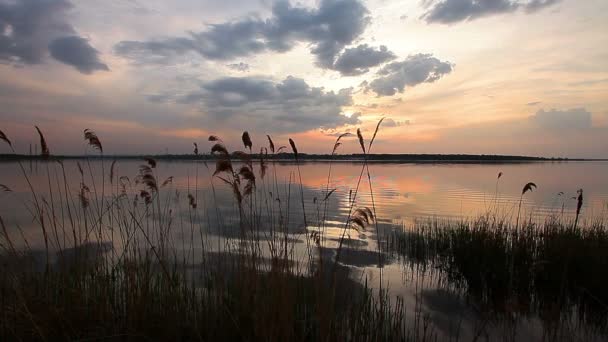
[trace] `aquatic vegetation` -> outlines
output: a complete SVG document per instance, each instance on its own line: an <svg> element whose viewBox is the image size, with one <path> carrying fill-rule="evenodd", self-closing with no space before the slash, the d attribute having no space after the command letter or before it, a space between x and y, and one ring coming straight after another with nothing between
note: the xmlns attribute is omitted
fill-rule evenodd
<svg viewBox="0 0 608 342"><path fill-rule="evenodd" d="M217 135L208 137L210 154L214 165L202 159L198 143L194 143L195 170L187 180L186 194L180 194L172 174L162 174L163 159L143 157L135 174L121 174L120 161L114 158L107 175L103 163L77 162L78 188L68 181L64 163L52 157L41 130L35 127L40 139L44 181L36 184L18 159L18 164L30 195L23 203L44 242L33 248L19 225L7 226L0 216L0 340L95 339L200 339L204 340L325 341L425 341L476 338L494 326L534 316L543 319L548 336L564 333L559 324L574 317L581 322L581 330L572 329L559 338L577 337L581 331L600 338L606 335L605 275L596 270L607 269L608 232L605 222L579 223L584 198L579 190L575 222L552 219L541 225L519 221L524 195L537 186L529 182L522 190L516 224L489 215L469 222L425 222L382 237L368 158L383 120L379 121L369 142L358 128L356 141L363 153L360 173L349 186L346 218L330 236L327 227L329 205L340 198L332 174L332 159L328 159L327 183L313 195L304 189L300 167L302 155L293 139L287 139L293 168L288 184L279 186L273 156L286 150L267 135L259 154L253 154L253 140L247 131L241 135L244 151L230 151ZM393 261L400 255L410 269L432 274L443 283L442 288L416 290L416 303L410 307L383 284L383 267ZM479 324L469 337L458 328L448 331L423 310L423 306L460 295L479 309ZM96 152L90 158L102 158L103 148L94 130L84 130L84 142ZM363 250L348 236L358 232L369 233L376 239L374 248ZM356 269L349 266L378 268L379 279L355 278ZM335 156L349 133L338 135L330 153ZM371 208L357 202L362 193L370 198ZM12 196L11 184L0 185L3 195ZM201 182L206 182L209 195L200 197ZM0 131L0 139L12 148L10 137ZM199 166L206 169L207 179L199 175Z"/></svg>
<svg viewBox="0 0 608 342"><path fill-rule="evenodd" d="M608 268L608 225L604 220L598 220L584 227L578 226L573 221L551 218L541 224L529 222L518 229L507 221L497 221L490 217L481 217L476 220L459 222L439 221L420 221L413 230L394 233L387 243L389 250L404 257L408 265L417 265L441 278L466 295L483 310L498 317L527 317L536 314L548 324L560 324L560 319L572 319L594 326L605 333L608 329L607 309L608 295L605 289L608 278L604 272L597 272Z"/></svg>

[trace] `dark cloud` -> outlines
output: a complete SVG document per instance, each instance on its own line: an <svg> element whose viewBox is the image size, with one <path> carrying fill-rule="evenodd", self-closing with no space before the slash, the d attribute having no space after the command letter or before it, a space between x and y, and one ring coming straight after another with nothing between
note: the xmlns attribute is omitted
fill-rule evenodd
<svg viewBox="0 0 608 342"><path fill-rule="evenodd" d="M100 61L98 51L91 46L87 40L77 36L68 36L55 39L49 46L50 54L57 60L74 67L82 73L89 74L95 71L107 71L109 70L108 66Z"/></svg>
<svg viewBox="0 0 608 342"><path fill-rule="evenodd" d="M402 93L406 86L412 87L422 83L431 83L436 81L453 70L453 65L448 62L443 62L429 54L418 54L407 57L404 61L398 62L393 62L385 66L377 73L379 77L368 83L364 84L366 90L372 90L379 96L391 96L397 93Z"/></svg>
<svg viewBox="0 0 608 342"><path fill-rule="evenodd" d="M66 22L65 13L72 7L68 1L23 0L14 2L0 2L0 28L3 33L0 37L0 59L19 64L32 64L41 63L47 54L48 45L57 35L74 32L74 28Z"/></svg>
<svg viewBox="0 0 608 342"><path fill-rule="evenodd" d="M330 129L349 124L359 124L360 113L349 116L342 115L342 107L352 105L351 89L343 89L336 93L332 91L326 91L322 88L310 87L304 80L290 76L280 82L275 82L267 79L256 77L229 77L216 80L203 84L200 90L191 93L178 100L179 102L199 104L211 122L219 126L227 121L234 123L242 122L250 130L266 131L270 128L276 132L301 132L319 128Z"/></svg>
<svg viewBox="0 0 608 342"><path fill-rule="evenodd" d="M551 130L584 130L592 128L592 114L584 108L574 108L567 110L560 110L552 109L548 111L541 109L529 118L532 123L541 128Z"/></svg>
<svg viewBox="0 0 608 342"><path fill-rule="evenodd" d="M515 0L435 0L427 3L428 7L422 18L429 23L438 23L449 24L464 21L468 21L488 16L513 12L522 9L528 13L532 13L557 3L562 0L531 0L527 1Z"/></svg>
<svg viewBox="0 0 608 342"><path fill-rule="evenodd" d="M99 61L96 51L83 39L75 36L77 31L68 23L67 13L72 7L71 1L63 0L21 0L13 2L0 1L0 60L16 65L31 64L41 64L48 57L49 53L60 61L73 66L82 72L89 73L94 70L102 70L108 67ZM60 50L50 51L49 45L56 43L55 47L58 49L62 46L70 50ZM84 60L82 58L90 58L92 51L94 59ZM67 54L71 52L76 55L71 56Z"/></svg>
<svg viewBox="0 0 608 342"><path fill-rule="evenodd" d="M526 12L531 13L535 12L549 6L559 3L562 0L532 0L527 3L523 4L523 7Z"/></svg>
<svg viewBox="0 0 608 342"><path fill-rule="evenodd" d="M122 56L146 63L169 63L186 53L195 53L212 60L227 60L267 51L280 52L290 51L298 42L310 43L310 51L316 58L317 65L323 68L332 69L336 58L345 47L353 43L364 31L370 21L367 9L360 0L322 0L318 8L314 9L293 6L287 1L278 1L273 7L271 17L265 20L258 18L247 18L219 24L210 25L207 30L199 32L190 32L186 37L172 37L147 41L122 41L115 46L115 52Z"/></svg>
<svg viewBox="0 0 608 342"><path fill-rule="evenodd" d="M249 64L241 62L240 63L228 64L227 67L233 70L243 72L248 72L250 68Z"/></svg>
<svg viewBox="0 0 608 342"><path fill-rule="evenodd" d="M387 46L380 46L378 49L370 47L365 43L353 48L348 48L336 59L333 69L338 71L343 75L353 76L356 75L360 75L368 72L370 68L374 67L396 58L396 56L385 47Z"/></svg>

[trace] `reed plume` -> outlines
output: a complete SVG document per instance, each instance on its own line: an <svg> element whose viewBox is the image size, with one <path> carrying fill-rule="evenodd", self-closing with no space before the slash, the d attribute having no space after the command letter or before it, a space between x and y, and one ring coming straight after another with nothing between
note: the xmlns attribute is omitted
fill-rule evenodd
<svg viewBox="0 0 608 342"><path fill-rule="evenodd" d="M189 205L191 208L195 209L197 208L197 204L195 199L193 195L189 193L188 195Z"/></svg>
<svg viewBox="0 0 608 342"><path fill-rule="evenodd" d="M365 148L364 141L360 128L358 128L357 131L357 136L361 147L364 154L366 154L366 150Z"/></svg>
<svg viewBox="0 0 608 342"><path fill-rule="evenodd" d="M273 141L269 135L266 135L269 142L269 146L271 153L275 154L275 146Z"/></svg>
<svg viewBox="0 0 608 342"><path fill-rule="evenodd" d="M113 180L115 175L115 168L117 160L115 158L111 164L110 173L110 183L113 184Z"/></svg>
<svg viewBox="0 0 608 342"><path fill-rule="evenodd" d="M347 132L338 136L338 138L337 138L332 151L332 155L336 153L337 150L342 143L339 141L344 137L352 135L351 133Z"/></svg>
<svg viewBox="0 0 608 342"><path fill-rule="evenodd" d="M152 168L151 166L145 165L141 165L139 170L140 172L139 177L138 175L138 180L152 191L157 193L158 189L157 181L153 173ZM156 165L155 163L154 166Z"/></svg>
<svg viewBox="0 0 608 342"><path fill-rule="evenodd" d="M44 137L44 136L38 126L35 126L40 138L41 152L41 156L44 158L48 158L50 155L50 151L48 147L47 143Z"/></svg>
<svg viewBox="0 0 608 342"><path fill-rule="evenodd" d="M12 147L12 143L11 142L5 134L5 133L0 130L0 140L2 140L6 142L10 147Z"/></svg>
<svg viewBox="0 0 608 342"><path fill-rule="evenodd" d="M323 201L327 201L328 199L337 189L333 188L335 189L333 189L326 194L323 200Z"/></svg>
<svg viewBox="0 0 608 342"><path fill-rule="evenodd" d="M88 140L89 145L97 149L102 153L103 153L103 148L101 143L95 132L92 131L88 129L84 129L84 140Z"/></svg>
<svg viewBox="0 0 608 342"><path fill-rule="evenodd" d="M226 148L223 144L219 143L217 143L212 146L211 151L212 154L219 153L217 154L229 155L229 154Z"/></svg>
<svg viewBox="0 0 608 342"><path fill-rule="evenodd" d="M172 184L173 179L174 177L172 176L170 176L166 179L165 180L161 185L161 187L164 187L170 184Z"/></svg>
<svg viewBox="0 0 608 342"><path fill-rule="evenodd" d="M220 173L225 172L229 172L227 171L233 172L233 170L232 165L230 160L226 158L218 158L216 162L216 169L214 173L213 174L214 176Z"/></svg>
<svg viewBox="0 0 608 342"><path fill-rule="evenodd" d="M222 141L219 137L214 135L210 135L208 139L208 141L213 142L220 142Z"/></svg>
<svg viewBox="0 0 608 342"><path fill-rule="evenodd" d="M291 147L296 159L298 159L298 151L294 141L290 138L289 139L289 143L291 146Z"/></svg>
<svg viewBox="0 0 608 342"><path fill-rule="evenodd" d="M350 219L351 227L357 230L359 229L364 230L368 225L374 221L374 216L371 209L364 207L363 208L359 208L355 210Z"/></svg>
<svg viewBox="0 0 608 342"><path fill-rule="evenodd" d="M524 194L530 191L530 193L533 189L537 188L536 184L532 182L528 182L523 188L521 193L519 205L517 218L515 227L518 229L518 227L523 197Z"/></svg>
<svg viewBox="0 0 608 342"><path fill-rule="evenodd" d="M152 196L151 195L148 191L144 190L141 190L140 193L140 197L144 199L144 203L147 205L151 204L152 200Z"/></svg>
<svg viewBox="0 0 608 342"><path fill-rule="evenodd" d="M199 154L199 151L198 146L196 142L192 143L194 144L194 154L197 155Z"/></svg>
<svg viewBox="0 0 608 342"><path fill-rule="evenodd" d="M371 140L370 141L368 148L368 151L372 149L371 148L378 132L381 124L385 118L383 116L378 122Z"/></svg>
<svg viewBox="0 0 608 342"><path fill-rule="evenodd" d="M531 182L530 182L526 184L522 190L522 197L526 192L530 191L530 192L537 187L535 183Z"/></svg>
<svg viewBox="0 0 608 342"><path fill-rule="evenodd" d="M582 208L583 202L583 189L579 189L577 192L578 196L577 197L577 207L576 214L575 223L574 227L576 228L579 218L580 213Z"/></svg>
<svg viewBox="0 0 608 342"><path fill-rule="evenodd" d="M144 159L148 164L151 168L156 168L157 163L154 159L149 157L145 157Z"/></svg>
<svg viewBox="0 0 608 342"><path fill-rule="evenodd" d="M243 194L246 195L250 195L255 187L255 181L256 179L254 174L251 169L247 166L242 166L239 171L239 175L245 180L247 181L246 185L245 185Z"/></svg>
<svg viewBox="0 0 608 342"><path fill-rule="evenodd" d="M247 153L242 151L234 151L232 154L233 157L240 159L244 161L248 162L251 160L251 156Z"/></svg>
<svg viewBox="0 0 608 342"><path fill-rule="evenodd" d="M89 187L83 183L81 183L80 186L80 191L78 196L80 200L81 206L84 210L85 209L89 206L90 200L89 201L87 194L91 192L90 191Z"/></svg>
<svg viewBox="0 0 608 342"><path fill-rule="evenodd" d="M242 135L242 140L245 147L245 148L249 148L250 152L252 149L252 141L248 132L246 130Z"/></svg>

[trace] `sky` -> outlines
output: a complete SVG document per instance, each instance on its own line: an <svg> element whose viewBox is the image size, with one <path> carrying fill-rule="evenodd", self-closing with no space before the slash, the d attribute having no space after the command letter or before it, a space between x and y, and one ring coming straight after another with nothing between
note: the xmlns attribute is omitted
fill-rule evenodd
<svg viewBox="0 0 608 342"><path fill-rule="evenodd" d="M22 154L38 143L35 124L43 131L52 154L96 153L83 141L83 129L95 130L107 154L192 153L194 141L205 151L209 134L221 137L231 150L242 149L241 132L250 131L255 149L268 145L265 135L270 134L278 147L292 137L302 153L330 153L337 135L360 128L365 139L370 140L379 119L383 118L372 153L434 153L501 154L564 157L608 158L608 0L308 0L304 1L270 0L0 0L0 128ZM349 138L341 145L340 153L360 152L355 138ZM11 152L3 143L0 153Z"/></svg>

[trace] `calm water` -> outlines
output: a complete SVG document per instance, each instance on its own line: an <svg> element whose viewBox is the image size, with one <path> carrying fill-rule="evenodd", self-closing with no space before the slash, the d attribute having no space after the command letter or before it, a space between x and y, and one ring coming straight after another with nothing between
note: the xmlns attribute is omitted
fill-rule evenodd
<svg viewBox="0 0 608 342"><path fill-rule="evenodd" d="M608 162L527 163L523 164L398 164L374 163L369 166L373 196L365 173L355 196L362 164L346 162L333 163L328 185L329 163L308 162L301 165L299 174L295 163L269 163L264 179L258 173L256 192L244 201L244 207L258 212L261 219L262 238L271 232L279 216L288 224L290 234L303 253L305 234L325 226L324 254L333 255L351 207L376 207L381 238L394 229L409 229L415 221L432 219L447 220L472 219L479 215L490 212L506 220L515 220L523 186L528 182L536 183L538 188L523 197L522 217L541 222L550 215L573 216L576 209L575 195L578 189L584 189L583 220L590 221L604 216L608 209ZM171 212L163 205L175 227L169 234L175 248L196 252L204 242L208 252L239 235L239 214L232 191L222 180L212 176L215 163L160 161L155 171L159 184L171 176L173 180L161 189L161 200L172 207ZM66 209L58 199L67 191L76 202L83 182L92 190L88 197L92 202L104 193L108 199L122 191L123 184L130 202L144 186L134 183L140 166L144 161L117 161L113 183L109 179L110 162L80 161L85 174L79 172L76 161L65 161L66 188L59 163L23 163L46 207L55 206L56 220L68 228ZM422 306L437 326L444 326L448 335L454 312L458 312L464 335L473 333L480 318L462 299L452 296L431 277L414 275L397 260L389 259L383 270L383 282L410 307ZM27 208L32 206L28 186L16 162L2 162L0 166L0 183L9 187L13 192L0 192L0 214L16 244L23 245L24 237L32 249L41 249L44 245L43 239ZM363 231L349 231L349 252L344 255L343 263L352 268L356 277L375 283L380 274L377 264L375 232L371 228ZM542 331L533 316L518 326L524 337L541 338ZM50 240L53 245L66 243L70 237L61 236L63 229ZM189 206L189 193L197 203L196 211ZM302 214L301 194L303 194L307 225ZM197 223L196 234L189 230L190 221ZM323 202L327 190L336 190ZM250 199L255 199L256 206L247 207ZM120 250L119 241L113 241L113 247ZM87 210L103 210L93 205ZM102 185L102 169L106 176ZM104 239L111 240L109 231Z"/></svg>
<svg viewBox="0 0 608 342"><path fill-rule="evenodd" d="M370 165L372 188L378 219L384 226L399 225L411 226L415 220L434 219L469 219L488 212L495 212L502 218L515 220L523 184L535 182L538 188L523 197L522 217L542 221L549 215L573 216L577 202L573 197L578 189L584 189L583 218L589 220L603 215L608 209L608 162L568 162L564 163L489 164L393 164L375 163ZM310 162L300 166L302 187L309 226L313 226L325 215L326 226L340 231L347 217L361 171L361 164L344 162L333 163L330 183L327 187L329 164ZM211 174L215 167L214 163L190 162L160 162L155 171L160 183L171 175L174 181L163 189L167 196L177 194L183 203L179 206L183 210L188 208L187 194L191 194L196 197L200 209L208 214L206 225L219 224L226 227L239 218L230 188L216 177L214 181L215 195L210 184ZM271 192L274 199L282 197L281 209L291 216L290 226L296 231L304 226L297 169L293 163L270 164L263 181L258 175L257 198L268 202ZM0 183L9 187L13 193L0 193L0 214L9 227L19 224L33 241L40 241L37 231L29 232L27 228L32 224L31 216L26 208L27 202L32 199L17 163L3 162L0 166ZM81 177L76 161L64 161L69 193L77 195L83 180L93 193L101 194L101 178L102 166L100 161L80 162L85 172ZM31 176L34 187L50 202L48 168L55 197L58 196L57 184L59 180L63 191L63 176L57 163L25 163L24 167ZM130 193L136 193L143 187L134 185L134 180L143 161L130 160L116 162L114 185L109 183L110 162L104 162L106 194L118 191L118 177L126 176L132 184ZM372 206L370 187L365 173L353 207ZM326 215L324 199L326 188L335 190L328 200ZM270 206L278 211L278 202ZM213 227L209 227L209 233L214 234ZM497 179L499 171L503 177ZM224 230L220 234L229 234Z"/></svg>

